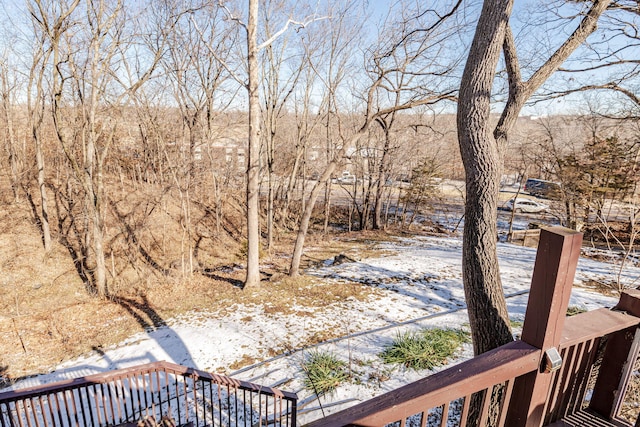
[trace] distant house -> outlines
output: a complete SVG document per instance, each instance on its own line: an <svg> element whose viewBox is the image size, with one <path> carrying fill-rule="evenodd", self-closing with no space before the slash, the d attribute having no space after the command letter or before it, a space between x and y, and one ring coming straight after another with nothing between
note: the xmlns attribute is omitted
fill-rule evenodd
<svg viewBox="0 0 640 427"><path fill-rule="evenodd" d="M245 141L229 137L223 137L215 140L208 144L201 145L201 147L206 147L206 149L210 150L211 158L214 162L220 162L229 167L233 167L235 165L238 171L243 171L246 167L246 154Z"/></svg>

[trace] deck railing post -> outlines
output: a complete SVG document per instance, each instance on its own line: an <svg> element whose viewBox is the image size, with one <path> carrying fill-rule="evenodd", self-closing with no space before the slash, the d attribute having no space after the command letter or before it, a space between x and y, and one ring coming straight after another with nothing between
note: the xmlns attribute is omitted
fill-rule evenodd
<svg viewBox="0 0 640 427"><path fill-rule="evenodd" d="M525 342L540 349L544 352L559 345L574 278L582 241L582 234L565 228L554 227L542 230L536 258L521 339ZM545 406L551 384L552 375L541 366L539 370L516 378L505 425L511 427L527 426L526 427L541 426L544 420Z"/></svg>
<svg viewBox="0 0 640 427"><path fill-rule="evenodd" d="M638 332L636 326L618 332L610 336L607 342L599 373L590 403L590 408L607 418L615 418L620 408L633 367L638 354ZM623 291L620 300L614 310L626 312L640 318L640 289Z"/></svg>

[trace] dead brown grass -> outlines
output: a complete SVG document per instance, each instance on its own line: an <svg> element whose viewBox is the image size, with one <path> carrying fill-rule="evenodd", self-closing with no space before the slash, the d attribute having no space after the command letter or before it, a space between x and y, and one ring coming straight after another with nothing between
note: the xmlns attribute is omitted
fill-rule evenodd
<svg viewBox="0 0 640 427"><path fill-rule="evenodd" d="M150 196L123 192L119 207L120 214L138 230L138 241L166 271L162 272L140 262L139 252L133 252L123 237L123 223L112 218L108 224L114 254L110 280L112 296L110 300L100 300L89 295L75 268L69 251L57 240L51 253L45 256L38 228L25 201L0 204L0 361L0 380L11 380L48 371L60 363L111 346L144 329L158 327L171 317L191 311L219 312L221 316L238 304L260 304L270 313L309 316L319 307L325 307L348 298L364 299L376 290L356 284L333 283L329 286L307 276L292 278L286 276L293 235L283 234L271 253L265 252L262 260L263 282L259 289L241 290L244 271L239 265L242 239L223 233L217 237L202 231L197 267L191 274L185 274L170 263L179 255L181 233L172 216L176 214L175 200L167 201L160 213L143 214L151 209L141 202ZM385 233L355 233L336 236L309 235L305 262L307 266L342 253L357 258L367 255L376 241L392 238ZM200 215L198 223L203 230L211 230L210 217L194 208L194 215ZM319 332L308 340L312 343L334 337L331 333Z"/></svg>
<svg viewBox="0 0 640 427"><path fill-rule="evenodd" d="M585 282L582 286L588 289L592 289L597 292L603 295L610 296L616 296L616 297L620 295L620 291L617 285L613 283L590 279Z"/></svg>

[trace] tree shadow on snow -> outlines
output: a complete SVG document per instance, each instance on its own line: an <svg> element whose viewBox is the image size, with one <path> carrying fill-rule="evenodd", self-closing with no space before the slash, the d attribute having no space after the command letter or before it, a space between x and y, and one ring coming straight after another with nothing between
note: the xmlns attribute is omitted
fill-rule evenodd
<svg viewBox="0 0 640 427"><path fill-rule="evenodd" d="M451 291L452 286L451 282L456 279L440 279L427 273L417 275L411 271L390 270L386 268L374 266L360 262L350 263L357 268L361 266L361 271L356 274L352 274L348 271L343 272L332 271L329 277L333 279L345 280L380 289L389 291L412 298L416 301L415 307L424 309L429 306L439 306L447 310L465 307L464 294L462 290L462 284L453 287L461 290L462 293L458 296Z"/></svg>
<svg viewBox="0 0 640 427"><path fill-rule="evenodd" d="M171 362L193 368L198 368L188 348L178 333L168 326L166 322L150 305L146 297L144 295L139 302L135 300L122 297L114 297L113 301L125 309L138 323L147 333L151 339L155 340L158 344L171 359Z"/></svg>
<svg viewBox="0 0 640 427"><path fill-rule="evenodd" d="M145 297L140 301L124 298L113 297L113 301L125 309L145 330L147 336L130 345L134 346L138 343L146 340L155 341L156 346L161 348L165 355L160 355L153 352L152 348L141 347L137 352L126 350L132 354L120 353L117 357L113 357L113 353L118 353L120 349L116 348L112 352L97 346L92 347L94 354L83 355L84 363L58 369L51 372L18 378L5 378L4 373L8 370L8 366L0 366L0 389L17 384L18 389L64 380L72 379L132 366L150 363L165 360L185 366L198 369L189 350L178 333L168 326L165 320L150 306ZM148 347L156 347L152 345Z"/></svg>

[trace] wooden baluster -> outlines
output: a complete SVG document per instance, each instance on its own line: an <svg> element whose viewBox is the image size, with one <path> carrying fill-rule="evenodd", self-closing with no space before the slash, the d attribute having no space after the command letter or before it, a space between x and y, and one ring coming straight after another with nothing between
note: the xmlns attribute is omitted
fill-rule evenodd
<svg viewBox="0 0 640 427"><path fill-rule="evenodd" d="M615 418L620 408L629 378L632 372L634 363L637 358L640 345L640 336L636 327L632 327L618 332L609 337L604 354L603 360L590 404L590 408L606 418ZM613 310L623 311L640 318L640 289L624 291L617 306Z"/></svg>

